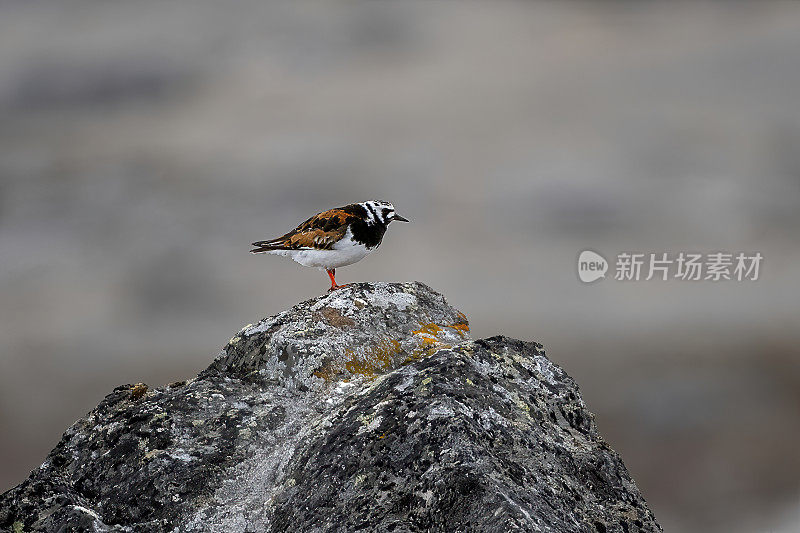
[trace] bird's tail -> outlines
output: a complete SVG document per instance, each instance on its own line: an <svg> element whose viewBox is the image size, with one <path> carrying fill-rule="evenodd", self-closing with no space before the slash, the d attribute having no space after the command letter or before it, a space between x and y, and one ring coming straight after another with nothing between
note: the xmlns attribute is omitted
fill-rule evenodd
<svg viewBox="0 0 800 533"><path fill-rule="evenodd" d="M262 241L257 241L250 244L255 248L251 250L250 249L250 253L257 254L262 253L266 253L277 250L285 249L282 242L282 239L277 239Z"/></svg>

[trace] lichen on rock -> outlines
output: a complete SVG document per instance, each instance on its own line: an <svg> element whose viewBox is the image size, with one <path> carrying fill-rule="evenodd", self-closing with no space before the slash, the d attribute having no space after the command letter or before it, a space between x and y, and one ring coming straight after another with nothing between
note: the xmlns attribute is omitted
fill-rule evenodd
<svg viewBox="0 0 800 533"><path fill-rule="evenodd" d="M431 348L454 345L469 339L469 327L466 317L447 304L445 298L422 283L391 284L387 283L358 283L297 305L284 312L244 328L222 351L204 375L215 372L263 382L268 381L303 390L317 390L334 381L374 377L409 361L418 359L430 353Z"/></svg>
<svg viewBox="0 0 800 533"><path fill-rule="evenodd" d="M118 387L85 417L73 424L44 462L23 483L0 496L0 531L217 531L222 532L277 531L661 531L619 456L602 440L573 380L546 357L540 344L500 337L471 341L467 319L424 283L359 283L297 305L284 312L241 329L197 378L159 388L138 385Z"/></svg>

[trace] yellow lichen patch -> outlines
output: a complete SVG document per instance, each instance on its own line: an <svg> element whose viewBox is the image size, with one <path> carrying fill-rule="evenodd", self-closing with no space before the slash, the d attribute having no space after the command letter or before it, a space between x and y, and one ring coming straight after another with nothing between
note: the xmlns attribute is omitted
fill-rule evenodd
<svg viewBox="0 0 800 533"><path fill-rule="evenodd" d="M403 350L398 340L391 339L385 339L374 346L361 350L345 349L344 361L329 362L312 374L329 382L344 369L352 374L373 378L394 366L394 357Z"/></svg>
<svg viewBox="0 0 800 533"><path fill-rule="evenodd" d="M439 350L453 348L450 344L444 342L438 337L442 332L444 327L456 327L431 323L421 325L420 329L412 331L412 334L416 335L422 345L420 349L414 350L406 359L404 363L421 360L432 355ZM464 332L459 330L462 334Z"/></svg>
<svg viewBox="0 0 800 533"><path fill-rule="evenodd" d="M445 344L441 342L436 338L432 338L425 336L421 336L420 340L424 348L428 347L427 348L444 345Z"/></svg>
<svg viewBox="0 0 800 533"><path fill-rule="evenodd" d="M396 340L392 339L388 339L382 341L374 347L366 350L364 354L360 356L351 350L347 350L347 357L345 363L345 368L351 373L370 377L374 377L382 371L387 370L392 366L393 361L393 357L401 351L400 343Z"/></svg>
<svg viewBox="0 0 800 533"><path fill-rule="evenodd" d="M334 377L334 369L332 364L329 361L317 370L313 372L313 376L320 378L327 382L333 381Z"/></svg>
<svg viewBox="0 0 800 533"><path fill-rule="evenodd" d="M451 328L456 330L460 332L460 333L467 334L470 332L470 328L468 324L469 323L460 322L448 327L452 327Z"/></svg>
<svg viewBox="0 0 800 533"><path fill-rule="evenodd" d="M434 323L431 323L420 326L422 327L418 330L412 331L413 334L418 335L429 335L436 336L442 331L442 327Z"/></svg>
<svg viewBox="0 0 800 533"><path fill-rule="evenodd" d="M143 383L137 383L131 387L130 396L130 400L136 401L140 399L144 396L148 389L147 385Z"/></svg>
<svg viewBox="0 0 800 533"><path fill-rule="evenodd" d="M468 334L470 331L470 329L467 317L462 312L458 312L459 321L451 326L448 326L458 331L463 334Z"/></svg>
<svg viewBox="0 0 800 533"><path fill-rule="evenodd" d="M467 336L470 330L465 316L461 313L459 313L459 317L460 321L450 325L443 325L432 323L425 324L420 327L420 329L412 331L412 334L420 336L423 344L444 344L438 338L441 333L443 328L450 328L455 330L463 336Z"/></svg>
<svg viewBox="0 0 800 533"><path fill-rule="evenodd" d="M468 335L469 329L466 317L459 312L459 321L451 325L445 325L433 323L420 324L420 328L411 332L417 342L414 350L401 362L397 360L397 355L404 351L399 341L392 339L384 339L372 347L352 349L346 349L343 357L338 357L327 361L312 374L328 382L343 379L342 372L373 378L401 364L406 364L426 358L443 349L449 349L453 346L442 339L453 339L452 334L443 332L445 327L453 329L463 336ZM339 320L330 313L325 317L329 322L332 318Z"/></svg>
<svg viewBox="0 0 800 533"><path fill-rule="evenodd" d="M348 372L369 377L374 377L376 374L377 365L370 361L364 360L357 358L351 350L346 351L348 359L345 361L344 366Z"/></svg>
<svg viewBox="0 0 800 533"><path fill-rule="evenodd" d="M438 337L442 330L442 326L434 323L429 323L421 326L419 330L412 331L412 333L418 337L424 348L436 346L446 346Z"/></svg>

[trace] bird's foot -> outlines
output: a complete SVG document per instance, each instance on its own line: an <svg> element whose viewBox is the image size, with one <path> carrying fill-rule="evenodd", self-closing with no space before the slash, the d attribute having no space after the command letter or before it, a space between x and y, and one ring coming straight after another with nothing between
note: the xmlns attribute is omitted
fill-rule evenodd
<svg viewBox="0 0 800 533"><path fill-rule="evenodd" d="M344 288L349 284L341 285L337 284L335 280L335 269L326 269L326 271L329 276L331 282L331 286L327 292L331 292L340 288Z"/></svg>

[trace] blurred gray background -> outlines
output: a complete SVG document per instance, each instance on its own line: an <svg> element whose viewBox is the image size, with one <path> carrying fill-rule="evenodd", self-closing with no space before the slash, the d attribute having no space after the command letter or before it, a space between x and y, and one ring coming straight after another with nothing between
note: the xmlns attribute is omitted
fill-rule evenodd
<svg viewBox="0 0 800 533"><path fill-rule="evenodd" d="M619 451L661 523L671 532L797 531L800 520L800 270L800 2L440 3L99 2L84 0L58 3L0 2L0 492L18 483L43 460L68 425L92 408L117 385L142 381L156 387L203 369L239 327L326 291L327 276L282 258L248 255L249 242L280 234L319 210L372 198L391 201L413 223L391 228L379 253L338 273L338 282L422 280L441 292L470 318L474 337L503 334L543 342L550 357L576 378L605 438ZM620 251L760 251L766 259L758 282L619 282L609 279L585 286L576 279L576 257L586 247L612 257Z"/></svg>

